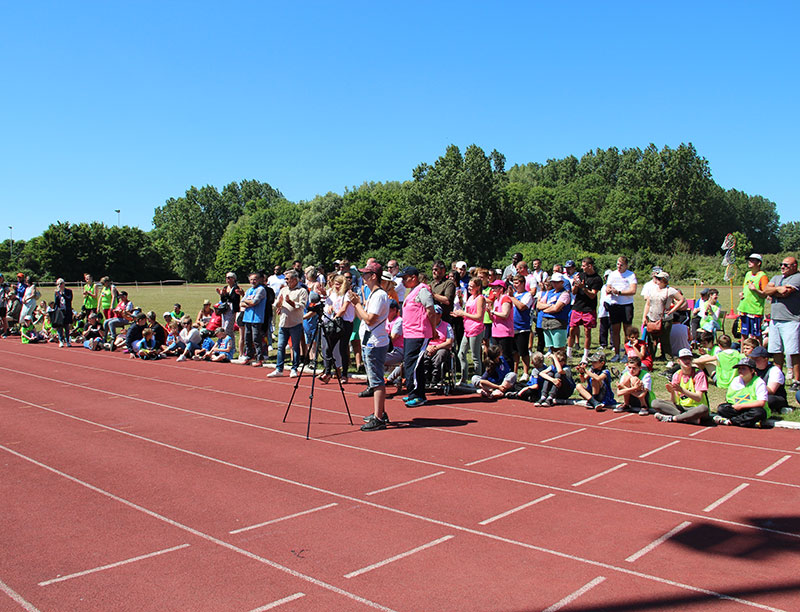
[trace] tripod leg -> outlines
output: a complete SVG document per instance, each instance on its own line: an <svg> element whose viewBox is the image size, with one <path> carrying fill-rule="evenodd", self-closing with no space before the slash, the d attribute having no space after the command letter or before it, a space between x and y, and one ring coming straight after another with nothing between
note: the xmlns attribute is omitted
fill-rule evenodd
<svg viewBox="0 0 800 612"><path fill-rule="evenodd" d="M343 385L340 378L338 379L340 390L343 400L347 413L350 424L353 425L352 417L347 403L346 396Z"/></svg>

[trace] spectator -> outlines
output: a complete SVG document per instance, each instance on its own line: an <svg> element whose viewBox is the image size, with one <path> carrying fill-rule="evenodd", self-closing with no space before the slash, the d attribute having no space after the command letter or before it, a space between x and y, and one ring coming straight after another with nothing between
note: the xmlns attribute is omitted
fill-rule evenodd
<svg viewBox="0 0 800 612"><path fill-rule="evenodd" d="M211 320L214 313L214 309L212 303L210 299L205 299L201 308L198 312L196 319L196 325L198 328L205 329L208 324Z"/></svg>
<svg viewBox="0 0 800 612"><path fill-rule="evenodd" d="M648 416L653 397L652 390L652 379L650 373L644 369L641 359L637 356L628 357L627 367L617 386L617 395L620 403L612 410L616 413L625 412L632 409L642 416Z"/></svg>
<svg viewBox="0 0 800 612"><path fill-rule="evenodd" d="M9 283L5 279L4 275L0 272L0 331L2 334L3 339L8 336L7 307L6 299L8 294L11 290Z"/></svg>
<svg viewBox="0 0 800 612"><path fill-rule="evenodd" d="M410 393L402 399L408 407L417 407L426 404L425 388L426 380L424 368L418 366L426 346L433 333L433 323L435 315L433 297L428 286L420 282L418 269L410 265L401 271L398 275L403 281L406 291L406 295L403 308L404 365L406 376L406 387Z"/></svg>
<svg viewBox="0 0 800 612"><path fill-rule="evenodd" d="M517 264L523 260L523 256L521 252L517 252L512 255L511 263L503 270L501 280L505 280L509 277L515 275L517 272Z"/></svg>
<svg viewBox="0 0 800 612"><path fill-rule="evenodd" d="M678 361L681 367L672 377L671 381L666 384L666 389L670 394L670 401L656 399L652 401L652 408L656 411L655 418L665 422L688 422L698 424L709 418L709 410L707 394L708 386L705 373L693 365L693 355L690 349L684 348L678 352Z"/></svg>
<svg viewBox="0 0 800 612"><path fill-rule="evenodd" d="M717 414L712 419L717 425L752 427L759 425L771 415L767 404L768 392L766 383L756 373L756 365L754 360L745 356L736 366L738 374L731 383L726 394L726 403L720 404L717 409Z"/></svg>
<svg viewBox="0 0 800 612"><path fill-rule="evenodd" d="M219 309L221 313L223 322L223 326L228 337L232 339L234 335L236 317L240 308L240 302L244 292L237 283L237 275L233 272L227 272L225 280L226 284L222 287L216 289L219 296Z"/></svg>
<svg viewBox="0 0 800 612"><path fill-rule="evenodd" d="M482 293L483 288L479 278L475 277L470 280L469 287L469 295L463 310L454 311L452 315L463 318L464 334L460 346L458 355L460 366L460 385L466 385L468 380L468 370L467 351L471 352L475 376L482 376L482 362L481 343L485 327L484 320L486 301Z"/></svg>
<svg viewBox="0 0 800 612"><path fill-rule="evenodd" d="M134 316L134 323L129 328L125 338L125 345L129 354L135 357L137 350L137 344L144 336L144 332L146 328L147 320L146 315L140 311Z"/></svg>
<svg viewBox="0 0 800 612"><path fill-rule="evenodd" d="M83 296L82 310L81 314L85 317L90 312L97 312L98 306L99 286L95 283L91 274L85 272L84 277L84 284L82 292Z"/></svg>
<svg viewBox="0 0 800 612"><path fill-rule="evenodd" d="M98 290L98 308L102 315L104 320L107 321L112 317L112 310L115 305L115 301L119 295L116 288L111 282L110 278L107 276L103 276L100 281L100 286Z"/></svg>
<svg viewBox="0 0 800 612"><path fill-rule="evenodd" d="M617 405L611 386L611 373L606 367L605 354L600 350L588 359L591 368L587 368L587 363L582 363L577 366L580 381L576 385L576 389L584 401L588 402L587 407L594 409L598 412L602 412L608 407Z"/></svg>
<svg viewBox="0 0 800 612"><path fill-rule="evenodd" d="M651 339L651 352L655 358L656 350L656 342L660 340L662 349L662 354L668 362L667 367L673 367L673 352L670 342L670 336L675 312L685 306L685 299L680 292L669 286L669 274L662 270L655 275L654 279L656 286L649 293L645 303L642 323L646 325L648 335Z"/></svg>
<svg viewBox="0 0 800 612"><path fill-rule="evenodd" d="M88 349L95 351L103 349L104 339L103 327L98 320L98 316L97 313L89 311L87 315L87 323L83 332L82 331L83 346Z"/></svg>
<svg viewBox="0 0 800 612"><path fill-rule="evenodd" d="M771 413L781 414L791 412L788 408L787 393L785 387L785 377L781 368L769 362L769 353L763 346L757 346L750 352L750 358L754 360L755 364L756 375L764 381L767 387L767 405Z"/></svg>
<svg viewBox="0 0 800 612"><path fill-rule="evenodd" d="M63 331L63 339L61 334L59 334L61 347L64 343L67 347L71 347L70 336L70 330L73 319L73 313L72 306L73 294L71 289L67 288L64 279L59 278L56 283L56 290L54 296L54 307L63 313L63 322L61 327Z"/></svg>
<svg viewBox="0 0 800 612"><path fill-rule="evenodd" d="M628 269L628 258L621 255L617 260L616 270L612 271L607 280L608 306L609 317L612 330L612 341L614 353L610 361L619 361L625 356L620 342L621 329L623 325L629 325L633 322L634 306L633 302L637 289L637 282L635 274Z"/></svg>
<svg viewBox="0 0 800 612"><path fill-rule="evenodd" d="M41 334L37 332L30 315L27 315L22 318L20 328L21 343L24 344L44 342L45 340Z"/></svg>
<svg viewBox="0 0 800 612"><path fill-rule="evenodd" d="M41 296L36 283L35 279L28 277L28 285L21 300L20 322L27 316L32 317L36 308L38 300Z"/></svg>
<svg viewBox="0 0 800 612"><path fill-rule="evenodd" d="M772 300L769 330L768 350L774 356L775 364L782 369L785 362L784 356L788 356L793 377L792 390L800 390L800 275L796 258L788 256L783 258L781 265L781 274L774 276L767 285L765 292Z"/></svg>
<svg viewBox="0 0 800 612"><path fill-rule="evenodd" d="M539 298L537 307L542 314L542 321L541 325L544 331L545 341L545 347L550 350L565 348L567 343L567 330L569 317L570 293L564 289L564 280L561 273L555 271L550 279L551 288Z"/></svg>
<svg viewBox="0 0 800 612"><path fill-rule="evenodd" d="M244 326L245 350L238 362L243 365L251 364L255 366L261 366L263 361L263 352L264 348L263 337L263 323L264 323L267 292L261 283L261 276L253 271L249 276L250 285L240 302L240 307L245 309L242 318L242 322Z"/></svg>
<svg viewBox="0 0 800 612"><path fill-rule="evenodd" d="M506 281L497 279L490 284L490 292L487 298L487 303L492 324L492 343L500 346L506 361L510 366L513 362L514 343L513 339L514 335L513 304L512 300L506 289Z"/></svg>
<svg viewBox="0 0 800 612"><path fill-rule="evenodd" d="M567 356L571 356L572 347L578 343L580 325L584 327L584 348L581 361L585 363L588 361L592 330L597 324L597 311L598 295L603 285L603 281L596 271L593 258L587 257L582 260L581 271L577 273L572 285L572 290L574 298L569 323L570 327L567 352Z"/></svg>
<svg viewBox="0 0 800 612"><path fill-rule="evenodd" d="M503 398L507 393L512 391L517 379L516 374L511 371L511 365L505 358L499 345L492 345L487 348L483 374L473 376L472 382L481 397L496 399Z"/></svg>
<svg viewBox="0 0 800 612"><path fill-rule="evenodd" d="M300 355L303 332L302 320L305 307L308 301L308 291L303 287L299 286L299 279L296 270L290 270L285 273L287 285L282 288L275 302L275 308L280 310L279 328L276 369L267 376L272 377L282 376L287 342L291 337L292 351L292 362L290 377L297 377L300 363Z"/></svg>
<svg viewBox="0 0 800 612"><path fill-rule="evenodd" d="M760 339L762 335L762 323L765 311L766 296L771 295L767 292L768 276L761 270L762 262L762 255L753 252L747 259L748 270L745 275L743 283L742 290L739 295L740 301L738 307L741 338L751 337Z"/></svg>
<svg viewBox="0 0 800 612"><path fill-rule="evenodd" d="M184 315L180 320L181 327L180 336L181 343L184 347L182 351L175 362L181 362L193 357L195 352L202 348L202 338L199 329L193 326L191 317Z"/></svg>
<svg viewBox="0 0 800 612"><path fill-rule="evenodd" d="M575 385L570 369L567 364L566 355L566 348L558 348L553 351L552 358L552 364L540 372L540 378L542 381L541 396L539 402L534 405L542 406L553 406L557 403L564 402L571 396L575 389Z"/></svg>
<svg viewBox="0 0 800 612"><path fill-rule="evenodd" d="M520 383L528 380L530 366L529 349L531 329L531 312L533 305L533 299L526 287L526 278L521 274L516 274L510 278L513 286L513 293L509 294L513 308L513 325L514 329L513 344L513 372L517 374L520 360L523 366L523 374L519 379Z"/></svg>
<svg viewBox="0 0 800 612"><path fill-rule="evenodd" d="M119 294L119 300L116 305L112 310L108 310L108 316L105 316L104 327L107 341L113 343L119 331L125 327L132 319L132 313L134 309L133 303L128 299L128 295L126 291L121 291Z"/></svg>
<svg viewBox="0 0 800 612"><path fill-rule="evenodd" d="M326 317L323 321L325 352L323 373L319 377L322 382L327 383L330 379L334 368L338 379L346 381L350 358L349 351L349 338L352 332L355 313L352 303L346 298L351 288L350 280L344 274L337 274L333 279L332 286L327 292L326 305L324 310ZM334 355L337 351L339 356L338 366ZM343 375L342 368L346 368Z"/></svg>

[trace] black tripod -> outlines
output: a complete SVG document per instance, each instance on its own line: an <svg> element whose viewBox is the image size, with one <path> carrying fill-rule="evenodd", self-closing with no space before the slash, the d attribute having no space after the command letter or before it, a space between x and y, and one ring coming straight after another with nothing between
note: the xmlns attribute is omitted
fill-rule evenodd
<svg viewBox="0 0 800 612"><path fill-rule="evenodd" d="M320 310L318 313L319 320L312 344L316 343L317 348L312 373L312 380L309 398L309 406L306 439L310 438L310 425L316 378L317 367L321 348L321 337L324 332L326 342L329 346L330 340L328 331L324 329L323 320L326 320L335 325L339 323L329 317ZM289 401L282 422L285 422L297 391L306 366L306 360L303 360ZM337 380L348 417L350 425L353 425L352 417L347 403L343 385L338 375ZM345 342L349 339L343 338L339 342Z"/></svg>

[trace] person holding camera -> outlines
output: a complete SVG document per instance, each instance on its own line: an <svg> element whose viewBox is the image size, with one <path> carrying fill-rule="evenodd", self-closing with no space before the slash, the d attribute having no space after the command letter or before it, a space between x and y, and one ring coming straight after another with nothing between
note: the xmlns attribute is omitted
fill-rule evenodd
<svg viewBox="0 0 800 612"><path fill-rule="evenodd" d="M219 304L219 308L221 312L223 321L223 327L229 337L233 338L236 314L239 312L240 301L244 293L237 283L237 275L233 272L228 272L225 279L226 283L223 287L215 289L220 297Z"/></svg>

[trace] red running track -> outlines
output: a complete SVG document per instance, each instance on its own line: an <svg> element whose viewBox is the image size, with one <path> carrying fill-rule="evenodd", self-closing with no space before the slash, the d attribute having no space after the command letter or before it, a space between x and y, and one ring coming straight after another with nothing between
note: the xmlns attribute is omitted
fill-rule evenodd
<svg viewBox="0 0 800 612"><path fill-rule="evenodd" d="M287 378L266 380L264 370L211 363L140 362L121 355L7 342L0 343L0 504L0 610L286 610L649 610L653 609L798 610L797 552L800 548L800 437L793 431L694 427L574 407L536 408L520 401L482 402L475 396L436 397L427 406L412 410L390 399L388 411L398 427L367 434L348 424L338 385L317 385L310 440L305 440L309 379L304 377L286 424L281 422L294 382ZM345 386L354 421L371 410L371 399L358 399L359 384Z"/></svg>

